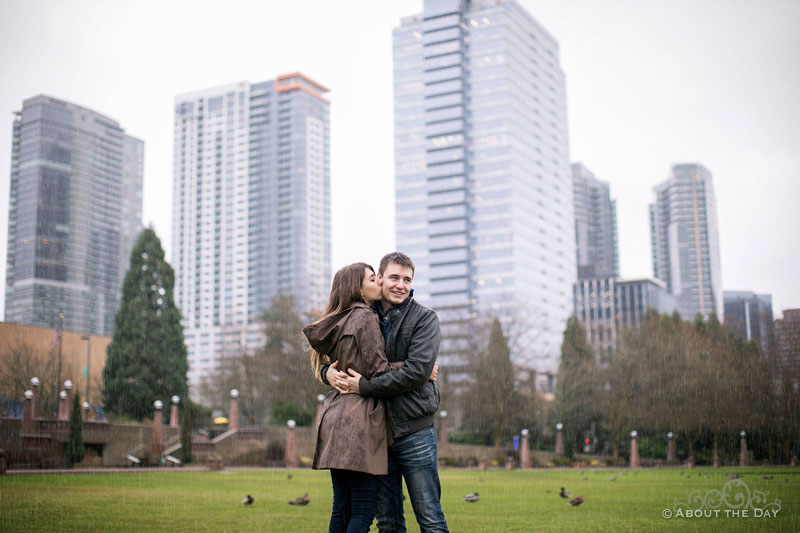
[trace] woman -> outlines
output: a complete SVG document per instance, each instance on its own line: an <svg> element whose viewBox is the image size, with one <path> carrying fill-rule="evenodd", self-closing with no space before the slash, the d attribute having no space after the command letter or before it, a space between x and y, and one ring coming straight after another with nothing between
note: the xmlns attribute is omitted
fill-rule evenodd
<svg viewBox="0 0 800 533"><path fill-rule="evenodd" d="M330 469L334 495L329 532L368 532L375 513L377 484L375 476L388 474L388 450L392 433L387 428L385 409L382 401L353 394L342 394L332 388L325 399L320 417L313 469ZM335 274L327 307L322 317L302 330L312 346L311 364L314 374L319 379L321 365L331 361L339 361L338 368L352 368L367 378L401 367L403 362L389 363L384 352L384 342L376 312L372 310L371 304L381 298L381 290L372 267L365 263L355 263L341 269ZM435 370L430 379L435 381Z"/></svg>

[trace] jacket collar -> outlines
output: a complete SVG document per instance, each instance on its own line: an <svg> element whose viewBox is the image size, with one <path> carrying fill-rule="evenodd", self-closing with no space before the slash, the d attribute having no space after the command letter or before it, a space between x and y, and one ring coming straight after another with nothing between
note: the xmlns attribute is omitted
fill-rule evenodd
<svg viewBox="0 0 800 533"><path fill-rule="evenodd" d="M404 313L413 298L414 289L411 289L407 298L401 303L393 306L384 314L382 316L388 317L390 318L398 316ZM379 307L381 302L378 302Z"/></svg>

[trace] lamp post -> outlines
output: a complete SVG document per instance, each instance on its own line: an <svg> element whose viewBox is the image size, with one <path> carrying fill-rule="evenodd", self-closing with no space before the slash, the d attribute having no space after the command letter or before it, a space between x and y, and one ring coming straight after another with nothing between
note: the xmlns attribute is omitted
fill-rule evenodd
<svg viewBox="0 0 800 533"><path fill-rule="evenodd" d="M230 392L230 401L229 420L228 429L230 430L239 429L239 423L240 425L239 416L238 399L240 394L238 389L233 388Z"/></svg>
<svg viewBox="0 0 800 533"><path fill-rule="evenodd" d="M562 432L563 428L563 424L559 422L555 425L557 433L556 436L555 454L561 456L565 455L564 449L563 434Z"/></svg>
<svg viewBox="0 0 800 533"><path fill-rule="evenodd" d="M153 420L153 425L151 435L150 458L151 464L158 464L161 459L163 451L163 441L162 414L163 402L160 400L156 400L153 405L155 410Z"/></svg>
<svg viewBox="0 0 800 533"><path fill-rule="evenodd" d="M178 405L180 401L180 397L177 395L173 395L171 398L172 408L171 406L170 425L171 428L179 428L178 412L179 408Z"/></svg>
<svg viewBox="0 0 800 533"><path fill-rule="evenodd" d="M744 467L748 465L747 447L746 440L746 433L743 429L740 433L740 466Z"/></svg>
<svg viewBox="0 0 800 533"><path fill-rule="evenodd" d="M287 422L287 437L285 453L285 458L286 466L292 468L296 468L298 464L296 453L295 433L296 421L290 418Z"/></svg>
<svg viewBox="0 0 800 533"><path fill-rule="evenodd" d="M668 440L667 453L667 460L668 464L676 462L676 450L673 432L668 432L666 436Z"/></svg>
<svg viewBox="0 0 800 533"><path fill-rule="evenodd" d="M60 312L58 316L59 318L59 323L56 335L56 337L58 344L57 374L57 384L56 389L58 389L58 384L61 383L62 357L62 347L63 323L64 313Z"/></svg>
<svg viewBox="0 0 800 533"><path fill-rule="evenodd" d="M522 469L531 469L531 463L529 445L529 429L522 429L520 433L522 438L521 439L520 461Z"/></svg>
<svg viewBox="0 0 800 533"><path fill-rule="evenodd" d="M322 410L323 404L325 399L325 395L319 393L316 397L317 405L315 415L315 427L318 428L321 420Z"/></svg>
<svg viewBox="0 0 800 533"><path fill-rule="evenodd" d="M34 421L37 417L39 390L40 381L38 377L34 377L30 380L31 388L33 393L33 397L31 403L31 415Z"/></svg>
<svg viewBox="0 0 800 533"><path fill-rule="evenodd" d="M34 393L30 390L26 390L24 394L26 402L23 415L23 419L21 433L23 435L30 435L33 431L33 423L32 408L31 404L34 397Z"/></svg>
<svg viewBox="0 0 800 533"><path fill-rule="evenodd" d="M90 385L90 365L91 343L91 336L87 334L81 336L81 340L87 340L87 351L85 373L86 384L85 385L85 393L86 401L90 402L90 397L89 393Z"/></svg>
<svg viewBox="0 0 800 533"><path fill-rule="evenodd" d="M638 450L637 435L638 437L637 431L633 430L630 434L631 440L630 468L634 469L638 469L640 466L640 460Z"/></svg>
<svg viewBox="0 0 800 533"><path fill-rule="evenodd" d="M441 410L439 414L440 416L439 444L440 447L448 443L448 433L447 420L448 412L445 410Z"/></svg>

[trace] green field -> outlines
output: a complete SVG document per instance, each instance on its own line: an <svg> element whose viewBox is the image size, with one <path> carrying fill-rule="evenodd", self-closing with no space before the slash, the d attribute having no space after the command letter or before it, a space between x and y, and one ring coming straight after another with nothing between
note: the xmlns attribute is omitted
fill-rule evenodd
<svg viewBox="0 0 800 533"><path fill-rule="evenodd" d="M664 470L552 470L512 471L442 470L443 506L452 532L505 531L563 531L567 532L624 531L800 531L800 468ZM0 477L0 531L288 531L309 532L326 531L332 498L328 472L277 469L271 470L175 471L86 474L7 475ZM739 480L727 485L726 495L735 507L735 491L746 497L759 497L778 511L777 517L755 517L751 508L748 517L733 516L734 508L722 503L717 517L661 517L665 509L675 510L674 500L688 501L691 490L705 497L709 491L725 489L729 471L741 474ZM559 487L586 498L584 504L574 508L558 495ZM289 506L286 501L307 492L312 502L304 507ZM410 531L418 531L410 505L406 500L406 517ZM477 503L462 502L462 495L476 491L481 495ZM256 502L248 508L238 503L249 492Z"/></svg>

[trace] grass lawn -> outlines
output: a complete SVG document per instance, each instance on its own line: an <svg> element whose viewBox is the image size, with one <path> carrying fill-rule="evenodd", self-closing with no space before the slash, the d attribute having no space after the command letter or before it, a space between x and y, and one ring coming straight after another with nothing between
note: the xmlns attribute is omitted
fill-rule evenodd
<svg viewBox="0 0 800 533"><path fill-rule="evenodd" d="M507 531L563 531L567 532L626 531L800 531L800 468L661 470L555 470L509 471L441 470L443 508L452 532ZM10 475L0 477L0 531L249 531L312 532L327 531L332 495L327 471L278 470L142 472L114 474ZM722 491L729 480L728 471L742 475L725 490L729 502L717 506L719 517L661 517L665 509L674 510L674 500L688 502L691 490L703 496L712 490ZM761 490L763 503L780 501L777 517L755 517L752 507L747 518L731 516L736 505L735 493L758 497ZM574 495L585 496L585 503L573 508L557 494L562 485ZM311 503L304 507L288 506L286 501L308 492ZM419 531L410 504L406 499L406 517L410 531ZM475 503L462 502L461 497L477 490L481 499ZM249 508L238 503L248 492L256 499Z"/></svg>

